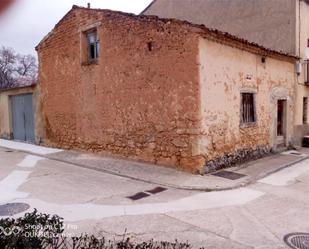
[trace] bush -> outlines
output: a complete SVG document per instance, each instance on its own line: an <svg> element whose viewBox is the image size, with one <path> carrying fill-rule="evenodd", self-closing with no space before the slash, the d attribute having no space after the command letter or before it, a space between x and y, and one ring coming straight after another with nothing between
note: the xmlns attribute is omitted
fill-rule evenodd
<svg viewBox="0 0 309 249"><path fill-rule="evenodd" d="M0 248L16 248L20 249L25 248L45 248L44 245L49 245L53 243L54 238L61 236L63 232L63 219L56 215L51 216L44 214L38 214L36 209L31 213L26 213L23 217L16 219L7 218L0 220L0 227L1 231L0 238Z"/></svg>
<svg viewBox="0 0 309 249"><path fill-rule="evenodd" d="M187 243L181 243L176 240L174 243L166 242L157 242L153 240L140 243L135 243L125 236L124 235L122 241L108 241L103 238L98 238L94 236L84 235L77 237L64 237L63 234L64 231L63 226L63 219L56 215L51 216L46 214L38 213L36 209L31 213L26 213L23 217L16 219L8 218L0 220L0 248L3 249L186 249L192 247Z"/></svg>

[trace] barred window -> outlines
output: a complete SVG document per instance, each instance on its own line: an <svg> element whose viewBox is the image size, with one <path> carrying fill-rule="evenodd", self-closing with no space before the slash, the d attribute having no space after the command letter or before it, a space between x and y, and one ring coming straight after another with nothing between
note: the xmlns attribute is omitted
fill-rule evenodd
<svg viewBox="0 0 309 249"><path fill-rule="evenodd" d="M305 60L304 65L305 69L304 67L304 75L305 81L304 79L305 83L305 84L309 84L309 60Z"/></svg>
<svg viewBox="0 0 309 249"><path fill-rule="evenodd" d="M303 99L303 124L307 124L308 120L307 121L308 106L308 99L309 98L305 97Z"/></svg>
<svg viewBox="0 0 309 249"><path fill-rule="evenodd" d="M241 123L242 125L251 124L256 122L255 107L255 98L254 93L242 93L241 96Z"/></svg>

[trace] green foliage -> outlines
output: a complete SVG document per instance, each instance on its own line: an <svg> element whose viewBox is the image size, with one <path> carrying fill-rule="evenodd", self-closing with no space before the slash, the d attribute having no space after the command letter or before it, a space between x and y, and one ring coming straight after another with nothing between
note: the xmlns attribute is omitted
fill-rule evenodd
<svg viewBox="0 0 309 249"><path fill-rule="evenodd" d="M35 210L31 213L26 213L25 216L17 219L6 218L0 220L0 226L1 230L0 239L0 248L5 248L12 249L10 248L26 249L30 248L34 249L39 248L44 248L44 246L52 243L54 238L60 235L63 231L63 219L56 215L52 216L44 214L38 214L37 210Z"/></svg>
<svg viewBox="0 0 309 249"><path fill-rule="evenodd" d="M0 220L0 248L3 249L187 249L192 247L187 243L181 243L176 240L174 243L166 242L157 242L153 240L147 241L148 242L136 243L132 242L130 238L128 238L124 235L122 241L108 241L104 238L98 238L92 235L82 235L78 237L64 237L63 234L64 231L63 226L63 219L56 215L53 216L39 213L35 209L32 213L28 213L23 217L16 219L8 218Z"/></svg>

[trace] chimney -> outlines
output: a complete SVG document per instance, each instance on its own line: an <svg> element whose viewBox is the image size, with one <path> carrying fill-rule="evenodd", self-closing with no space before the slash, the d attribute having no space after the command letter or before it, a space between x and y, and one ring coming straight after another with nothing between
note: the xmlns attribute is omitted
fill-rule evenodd
<svg viewBox="0 0 309 249"><path fill-rule="evenodd" d="M87 2L87 8L90 8L91 7L89 2L88 4Z"/></svg>

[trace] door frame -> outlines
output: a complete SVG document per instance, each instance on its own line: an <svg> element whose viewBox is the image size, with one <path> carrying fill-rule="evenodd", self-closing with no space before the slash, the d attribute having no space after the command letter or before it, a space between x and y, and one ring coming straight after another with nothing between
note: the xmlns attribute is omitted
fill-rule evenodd
<svg viewBox="0 0 309 249"><path fill-rule="evenodd" d="M31 143L35 144L36 142L36 112L35 97L33 92L21 92L23 93L15 94L11 94L7 97L9 97L8 101L9 111L9 115L10 131L10 139L15 140L14 136L13 117L12 102L13 97L20 96L31 95L32 97L32 106L33 124L33 141L23 140L16 140L17 141L25 142L27 143Z"/></svg>
<svg viewBox="0 0 309 249"><path fill-rule="evenodd" d="M283 145L284 147L288 146L287 137L287 133L288 111L287 112L288 106L288 102L287 98L280 98L276 100L276 106L275 111L276 109L275 122L275 140L276 146L278 146ZM279 103L282 102L283 102L282 119L282 136L278 135L278 123Z"/></svg>

